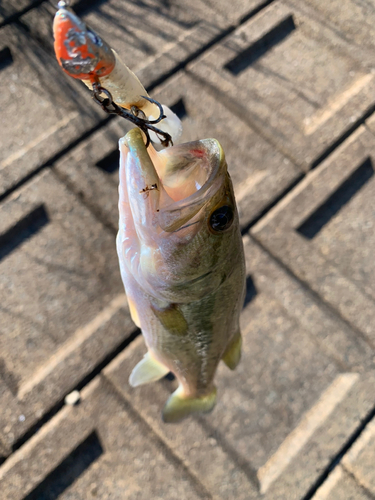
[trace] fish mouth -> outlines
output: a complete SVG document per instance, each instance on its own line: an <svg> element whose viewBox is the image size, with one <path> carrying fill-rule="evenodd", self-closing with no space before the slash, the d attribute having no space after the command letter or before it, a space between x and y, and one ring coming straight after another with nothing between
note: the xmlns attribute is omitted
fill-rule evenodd
<svg viewBox="0 0 375 500"><path fill-rule="evenodd" d="M139 206L147 207L147 214L144 212L143 223L155 220L161 229L168 232L174 232L179 230L187 224L191 225L197 215L212 198L222 185L226 172L226 165L223 151L218 141L214 139L206 139L169 147L158 152L151 145L146 148L144 134L137 127L128 132L120 142L121 157L125 160L126 181L130 204Z"/></svg>

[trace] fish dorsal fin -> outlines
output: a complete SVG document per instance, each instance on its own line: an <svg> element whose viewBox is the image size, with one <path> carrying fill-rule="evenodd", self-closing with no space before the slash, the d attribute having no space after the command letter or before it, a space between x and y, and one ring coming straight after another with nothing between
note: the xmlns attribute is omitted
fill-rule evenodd
<svg viewBox="0 0 375 500"><path fill-rule="evenodd" d="M210 393L204 396L195 398L184 397L182 387L179 387L169 398L163 410L162 416L164 423L175 423L180 421L190 415L197 413L205 413L211 411L214 407L216 403L216 390L215 386Z"/></svg>
<svg viewBox="0 0 375 500"><path fill-rule="evenodd" d="M232 339L226 349L222 357L223 362L232 370L234 370L240 362L241 356L242 337L240 332L237 332Z"/></svg>
<svg viewBox="0 0 375 500"><path fill-rule="evenodd" d="M130 376L129 380L129 384L133 387L156 381L162 378L169 373L170 370L164 365L152 357L150 353L146 353L144 357L134 368Z"/></svg>

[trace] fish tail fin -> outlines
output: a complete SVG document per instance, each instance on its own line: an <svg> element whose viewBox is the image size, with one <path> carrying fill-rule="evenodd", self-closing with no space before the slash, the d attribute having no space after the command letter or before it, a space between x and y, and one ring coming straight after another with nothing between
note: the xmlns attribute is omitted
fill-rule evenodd
<svg viewBox="0 0 375 500"><path fill-rule="evenodd" d="M151 356L148 351L140 362L133 369L129 378L129 384L133 387L156 381L162 378L169 373L170 370L163 364L158 361Z"/></svg>
<svg viewBox="0 0 375 500"><path fill-rule="evenodd" d="M214 407L216 403L216 387L213 387L212 391L207 395L195 398L184 397L181 385L169 398L163 410L162 418L165 423L176 423L194 413L203 413L210 412Z"/></svg>
<svg viewBox="0 0 375 500"><path fill-rule="evenodd" d="M223 362L232 370L236 368L240 361L241 357L242 337L239 330L234 336L229 344L226 349L222 357Z"/></svg>

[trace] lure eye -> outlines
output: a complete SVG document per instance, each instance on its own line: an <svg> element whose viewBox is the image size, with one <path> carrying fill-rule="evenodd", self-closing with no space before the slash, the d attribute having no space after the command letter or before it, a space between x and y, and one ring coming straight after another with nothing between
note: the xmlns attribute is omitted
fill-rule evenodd
<svg viewBox="0 0 375 500"><path fill-rule="evenodd" d="M232 223L234 218L234 214L232 208L228 206L222 206L213 212L210 217L209 222L211 228L215 231L220 232L224 231L230 227Z"/></svg>

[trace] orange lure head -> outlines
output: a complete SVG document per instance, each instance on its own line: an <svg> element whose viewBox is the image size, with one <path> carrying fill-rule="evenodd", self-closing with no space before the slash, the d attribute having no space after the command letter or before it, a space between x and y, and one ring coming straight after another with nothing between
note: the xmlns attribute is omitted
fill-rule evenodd
<svg viewBox="0 0 375 500"><path fill-rule="evenodd" d="M78 79L96 81L100 78L111 73L115 65L115 56L108 44L104 41L70 10L64 6L57 11L55 16L53 25L55 54L60 65L66 73L73 77Z"/></svg>

